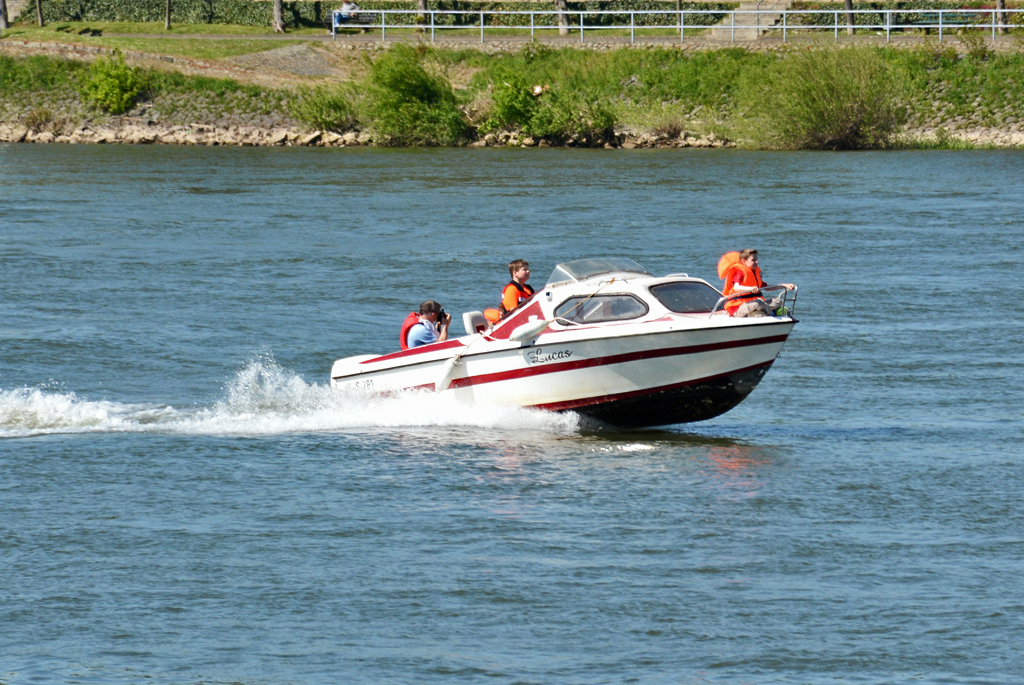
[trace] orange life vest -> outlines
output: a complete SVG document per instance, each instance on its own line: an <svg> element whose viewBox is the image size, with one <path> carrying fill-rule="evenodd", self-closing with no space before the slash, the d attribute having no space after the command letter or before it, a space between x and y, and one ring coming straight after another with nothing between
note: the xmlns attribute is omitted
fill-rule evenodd
<svg viewBox="0 0 1024 685"><path fill-rule="evenodd" d="M535 291L529 284L520 284L512 280L503 290L502 295L502 300L499 311L501 318L503 318L520 306L524 302L534 295ZM513 296L517 299L515 306L508 308L506 305L506 300L513 299L509 296ZM510 292L510 288L515 289Z"/></svg>
<svg viewBox="0 0 1024 685"><path fill-rule="evenodd" d="M739 261L728 267L724 276L725 282L723 294L727 296L734 293L735 277L737 271L743 275L738 285L747 287L758 288L765 286L758 266L752 269ZM731 317L744 302L756 299L761 299L760 294L751 294L745 297L738 297L725 303L725 308Z"/></svg>
<svg viewBox="0 0 1024 685"><path fill-rule="evenodd" d="M420 315L416 312L411 312L403 322L400 331L400 344L401 350L406 350L410 349L408 343L407 338L409 330L414 326L420 323Z"/></svg>

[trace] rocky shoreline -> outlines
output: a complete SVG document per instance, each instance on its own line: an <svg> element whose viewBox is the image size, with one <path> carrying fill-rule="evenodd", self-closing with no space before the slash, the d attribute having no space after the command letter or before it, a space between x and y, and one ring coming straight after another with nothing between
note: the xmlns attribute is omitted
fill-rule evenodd
<svg viewBox="0 0 1024 685"><path fill-rule="evenodd" d="M125 118L100 125L83 124L65 132L37 131L20 124L0 124L0 142L19 143L174 145L195 146L240 146L363 147L380 145L368 132L354 130L343 133L328 131L306 131L289 127L268 128L239 125L225 127L201 124L167 126L155 122ZM735 143L710 134L702 135L688 131L682 131L675 135L620 132L610 139L596 144L589 141L569 139L563 147L596 147L629 149L644 148L718 148L735 147ZM468 147L554 147L550 141L504 132L487 135L471 143Z"/></svg>
<svg viewBox="0 0 1024 685"><path fill-rule="evenodd" d="M374 147L380 145L369 132L355 130L342 133L330 131L308 131L291 127L223 126L200 124L167 126L154 122L127 119L96 125L85 123L65 132L35 131L21 124L0 124L0 143L146 145L285 147ZM602 147L608 149L694 148L712 149L736 148L736 142L719 137L712 133L706 135L684 130L676 134L642 133L623 131L606 141L569 140L560 145L511 132L488 134L470 143L467 147L539 147ZM982 148L1024 149L1024 132L1016 127L1007 130L981 127L951 130L939 127L906 129L899 138L907 146L922 142L930 144L951 143Z"/></svg>

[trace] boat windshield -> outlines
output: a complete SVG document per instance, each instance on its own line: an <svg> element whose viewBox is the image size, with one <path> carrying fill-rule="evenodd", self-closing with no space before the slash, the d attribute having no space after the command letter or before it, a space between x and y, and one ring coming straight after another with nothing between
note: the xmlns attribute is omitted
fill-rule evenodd
<svg viewBox="0 0 1024 685"><path fill-rule="evenodd" d="M561 283L582 281L598 275L614 273L626 273L651 276L652 274L634 260L627 258L617 257L613 258L592 258L576 260L557 265L548 280L546 286L550 286Z"/></svg>

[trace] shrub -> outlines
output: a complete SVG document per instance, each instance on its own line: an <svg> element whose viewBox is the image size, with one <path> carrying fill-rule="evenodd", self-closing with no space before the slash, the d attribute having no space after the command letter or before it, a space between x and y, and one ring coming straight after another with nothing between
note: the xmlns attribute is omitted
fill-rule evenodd
<svg viewBox="0 0 1024 685"><path fill-rule="evenodd" d="M961 44L965 49L969 57L977 61L987 61L993 53L986 41L985 34L975 31L960 29L958 32L958 37Z"/></svg>
<svg viewBox="0 0 1024 685"><path fill-rule="evenodd" d="M423 52L402 44L395 46L371 64L368 87L369 107L373 128L386 144L400 146L421 146L454 145L463 141L467 132L467 125L458 107L449 81L443 74L429 71L423 66Z"/></svg>
<svg viewBox="0 0 1024 685"><path fill-rule="evenodd" d="M43 108L33 108L24 116L23 121L24 126L32 132L37 133L44 131L53 121L53 114L49 109Z"/></svg>
<svg viewBox="0 0 1024 685"><path fill-rule="evenodd" d="M568 89L554 89L542 97L528 125L523 131L531 135L550 138L560 141L581 142L587 144L594 144L605 141L609 137L616 122L614 114L606 102L596 94L584 88L576 90Z"/></svg>
<svg viewBox="0 0 1024 685"><path fill-rule="evenodd" d="M906 107L900 104L900 92L880 52L871 48L831 48L790 53L761 71L747 73L741 86L738 109L734 115L733 132L747 143L761 147L781 149L863 149L888 147L896 130L906 121Z"/></svg>
<svg viewBox="0 0 1024 685"><path fill-rule="evenodd" d="M290 114L311 129L342 132L352 128L357 120L353 103L353 95L350 89L342 86L318 86L314 88L300 88L290 103Z"/></svg>
<svg viewBox="0 0 1024 685"><path fill-rule="evenodd" d="M480 130L487 131L506 128L528 129L534 114L538 107L538 100L532 88L521 74L509 70L498 73L493 85L492 106L490 115Z"/></svg>
<svg viewBox="0 0 1024 685"><path fill-rule="evenodd" d="M132 108L142 87L141 81L135 69L127 65L120 51L115 49L110 58L98 58L89 69L82 85L82 95L94 105L112 114L120 114Z"/></svg>

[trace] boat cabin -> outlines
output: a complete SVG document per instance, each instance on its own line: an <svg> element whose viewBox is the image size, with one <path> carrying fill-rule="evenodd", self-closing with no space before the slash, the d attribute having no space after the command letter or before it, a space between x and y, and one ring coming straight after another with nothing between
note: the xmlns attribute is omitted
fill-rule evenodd
<svg viewBox="0 0 1024 685"><path fill-rule="evenodd" d="M632 259L614 257L583 259L557 264L545 286L514 312L492 328L486 335L497 339L508 338L517 327L532 321L549 321L549 331L602 324L640 323L675 315L712 315L720 305L722 294L705 281L681 273L657 277ZM475 311L463 315L467 332L483 332L487 325Z"/></svg>

